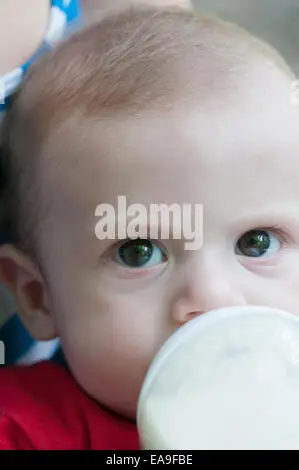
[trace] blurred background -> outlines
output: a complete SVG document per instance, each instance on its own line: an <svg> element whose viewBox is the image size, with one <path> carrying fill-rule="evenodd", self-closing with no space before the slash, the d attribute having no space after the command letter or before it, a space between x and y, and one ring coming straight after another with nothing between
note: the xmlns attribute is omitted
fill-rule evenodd
<svg viewBox="0 0 299 470"><path fill-rule="evenodd" d="M299 0L192 0L194 7L201 11L215 14L225 20L232 21L245 28L254 34L267 41L279 51L291 66L299 78Z"/></svg>

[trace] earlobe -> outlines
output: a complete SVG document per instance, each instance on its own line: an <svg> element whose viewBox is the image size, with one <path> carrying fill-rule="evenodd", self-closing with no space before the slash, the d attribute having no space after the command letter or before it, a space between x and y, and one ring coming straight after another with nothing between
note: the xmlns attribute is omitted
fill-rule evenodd
<svg viewBox="0 0 299 470"><path fill-rule="evenodd" d="M5 245L0 247L0 281L4 283L14 296L18 306L18 312L23 323L30 334L37 340L48 340L57 337L55 327L50 310L48 300L47 288L39 269L28 255L12 245Z"/></svg>

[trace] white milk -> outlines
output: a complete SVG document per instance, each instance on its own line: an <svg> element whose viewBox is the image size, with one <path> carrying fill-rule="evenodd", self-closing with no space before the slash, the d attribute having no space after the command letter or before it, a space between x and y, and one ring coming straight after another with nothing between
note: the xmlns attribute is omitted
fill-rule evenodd
<svg viewBox="0 0 299 470"><path fill-rule="evenodd" d="M262 307L226 308L211 312L196 318L176 332L163 347L154 360L145 380L139 401L137 421L143 448L155 450L230 449L299 449L299 319L288 313Z"/></svg>

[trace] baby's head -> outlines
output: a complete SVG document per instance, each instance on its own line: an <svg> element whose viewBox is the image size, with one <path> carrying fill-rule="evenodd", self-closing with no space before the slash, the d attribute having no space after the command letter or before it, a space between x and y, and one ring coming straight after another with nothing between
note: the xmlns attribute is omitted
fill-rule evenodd
<svg viewBox="0 0 299 470"><path fill-rule="evenodd" d="M233 305L258 304L287 310L299 314L299 108L291 104L291 85L295 78L279 56L268 47L236 27L215 19L181 11L164 11L147 8L120 12L90 26L58 46L33 68L15 101L5 123L5 152L9 183L7 197L15 245L2 247L1 256L2 275L17 297L23 322L34 337L41 340L60 337L67 361L76 379L91 396L116 411L134 418L140 387L153 356L171 334L190 319L211 309ZM99 240L95 233L98 220L96 209L99 204L111 204L120 220L125 214L118 207L118 196L125 196L127 207L133 203L143 204L150 211L150 204L190 204L192 221L199 230L200 219L194 220L194 207L201 203L203 208L203 244L199 250L185 250L185 239L156 239L151 238L132 241L119 238Z"/></svg>

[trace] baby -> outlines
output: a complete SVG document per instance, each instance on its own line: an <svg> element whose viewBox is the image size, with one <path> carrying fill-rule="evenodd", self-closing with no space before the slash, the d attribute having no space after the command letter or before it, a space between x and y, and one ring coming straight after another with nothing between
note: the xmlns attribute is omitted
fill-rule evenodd
<svg viewBox="0 0 299 470"><path fill-rule="evenodd" d="M225 306L257 304L286 310L299 315L299 184L299 108L291 100L291 88L295 78L277 52L234 25L186 11L137 7L112 14L78 32L39 60L28 75L4 122L4 156L8 171L7 199L15 243L1 247L1 277L17 298L22 321L32 336L39 340L60 339L66 360L66 367L44 362L28 367L2 368L0 376L0 449L139 449L139 443L135 420L137 402L144 377L155 354L173 332L197 315ZM186 251L184 238L99 239L94 232L97 222L96 209L101 202L116 207L119 195L125 195L128 204L202 204L204 239L202 249Z"/></svg>

